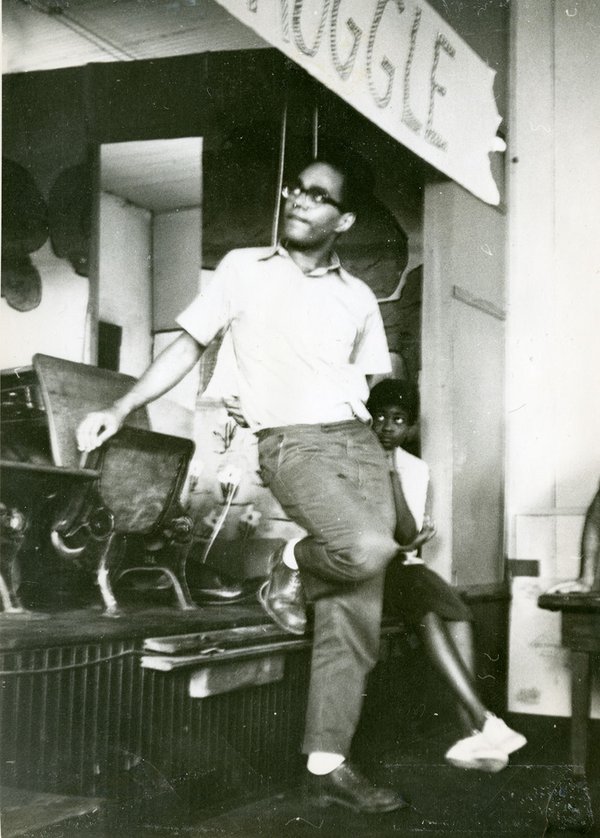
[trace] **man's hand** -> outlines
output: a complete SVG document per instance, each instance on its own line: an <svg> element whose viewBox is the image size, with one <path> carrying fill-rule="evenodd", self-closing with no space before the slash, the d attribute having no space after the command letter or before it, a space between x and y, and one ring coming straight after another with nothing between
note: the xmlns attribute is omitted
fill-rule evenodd
<svg viewBox="0 0 600 838"><path fill-rule="evenodd" d="M195 365L206 348L197 342L189 333L185 332L180 335L160 353L128 392L107 409L88 414L81 423L76 432L78 447L83 452L89 452L99 447L119 430L130 413L163 395L180 381Z"/></svg>
<svg viewBox="0 0 600 838"><path fill-rule="evenodd" d="M90 413L82 420L76 432L77 441L79 450L83 452L89 452L99 447L108 439L118 432L126 416L116 406L104 410Z"/></svg>

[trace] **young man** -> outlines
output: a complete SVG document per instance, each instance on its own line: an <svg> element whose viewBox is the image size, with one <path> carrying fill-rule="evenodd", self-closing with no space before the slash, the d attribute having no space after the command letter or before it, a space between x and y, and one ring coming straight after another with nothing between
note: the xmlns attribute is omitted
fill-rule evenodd
<svg viewBox="0 0 600 838"><path fill-rule="evenodd" d="M474 656L469 611L457 594L441 577L429 570L414 551L399 554L388 566L384 597L385 610L412 627L420 638L428 656L457 698L459 714L466 735L446 751L446 760L458 767L493 773L506 767L510 753L527 744L525 737L511 729L484 706L477 693L473 680ZM418 395L415 387L405 380L387 379L373 386L367 405L373 417L373 428L388 456L388 466L395 498L398 521L405 539L415 538L418 532L423 540L432 538L436 531L425 514L430 471L424 461L405 450L413 435L418 416Z"/></svg>
<svg viewBox="0 0 600 838"><path fill-rule="evenodd" d="M307 531L308 537L287 545L272 558L269 577L259 595L265 611L286 631L301 635L306 625L305 597L314 604L314 640L303 752L308 754L308 783L324 802L335 802L361 812L386 812L406 805L398 792L373 786L346 758L360 716L366 679L378 656L384 571L399 548L393 536L395 515L385 456L369 425L367 375L390 373L389 353L376 299L368 287L343 269L333 250L336 239L353 225L362 192L356 172L333 160L311 162L284 192L283 240L279 247L237 250L224 257L208 290L199 295L178 319L184 333L158 357L126 396L107 410L88 415L77 432L80 449L91 450L117 431L129 412L168 391L192 368L214 336L229 328L236 358L241 415L258 438L261 476L289 516Z"/></svg>

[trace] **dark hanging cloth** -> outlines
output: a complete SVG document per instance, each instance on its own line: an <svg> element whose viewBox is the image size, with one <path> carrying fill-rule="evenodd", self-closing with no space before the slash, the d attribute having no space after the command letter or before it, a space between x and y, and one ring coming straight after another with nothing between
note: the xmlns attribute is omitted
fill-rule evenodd
<svg viewBox="0 0 600 838"><path fill-rule="evenodd" d="M51 245L56 256L68 259L76 273L82 276L89 276L89 254L93 197L93 188L91 166L85 162L65 169L59 174L50 190L49 199L49 222Z"/></svg>
<svg viewBox="0 0 600 838"><path fill-rule="evenodd" d="M32 263L29 254L38 250L48 239L48 213L46 203L31 174L22 166L7 158L2 159L2 294L10 306L19 311L28 311L37 307L41 301L42 289L40 274Z"/></svg>
<svg viewBox="0 0 600 838"><path fill-rule="evenodd" d="M390 351L400 354L403 359L408 379L416 383L421 366L421 324L423 271L421 265L409 272L405 280L399 299L380 303L380 307Z"/></svg>
<svg viewBox="0 0 600 838"><path fill-rule="evenodd" d="M273 220L277 204L277 180L279 135L276 126L263 123L253 123L240 129L238 133L232 133L219 148L205 150L203 158L202 262L204 269L214 269L226 253L235 248L269 246L272 241Z"/></svg>
<svg viewBox="0 0 600 838"><path fill-rule="evenodd" d="M355 224L336 242L336 250L344 267L351 273L364 281L379 299L390 296L397 288L402 274L408 262L408 240L404 231L390 210L376 198L371 198L369 203L359 207Z"/></svg>

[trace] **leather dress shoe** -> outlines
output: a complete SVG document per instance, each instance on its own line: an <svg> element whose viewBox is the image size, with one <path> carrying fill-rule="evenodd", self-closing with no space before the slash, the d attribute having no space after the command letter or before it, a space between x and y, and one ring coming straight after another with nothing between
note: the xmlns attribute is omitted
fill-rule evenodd
<svg viewBox="0 0 600 838"><path fill-rule="evenodd" d="M307 791L318 805L327 805L334 803L361 813L387 813L409 805L400 794L392 789L374 786L352 763L344 762L334 770L324 775L308 774Z"/></svg>
<svg viewBox="0 0 600 838"><path fill-rule="evenodd" d="M257 595L260 603L267 614L276 624L286 632L297 635L304 634L307 622L305 601L300 579L299 571L287 567L283 562L282 556L284 547L280 547L271 558L269 576L260 588Z"/></svg>

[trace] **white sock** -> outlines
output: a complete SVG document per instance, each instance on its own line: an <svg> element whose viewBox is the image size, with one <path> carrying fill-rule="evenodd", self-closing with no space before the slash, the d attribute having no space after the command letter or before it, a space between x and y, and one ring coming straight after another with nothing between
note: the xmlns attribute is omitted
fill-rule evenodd
<svg viewBox="0 0 600 838"><path fill-rule="evenodd" d="M303 539L299 537L288 540L283 550L282 559L283 563L289 568L293 570L298 570L298 566L294 552L295 545Z"/></svg>
<svg viewBox="0 0 600 838"><path fill-rule="evenodd" d="M307 770L311 773L317 775L324 775L329 773L334 770L345 761L345 756L336 753L326 752L313 752L308 756L307 765Z"/></svg>

